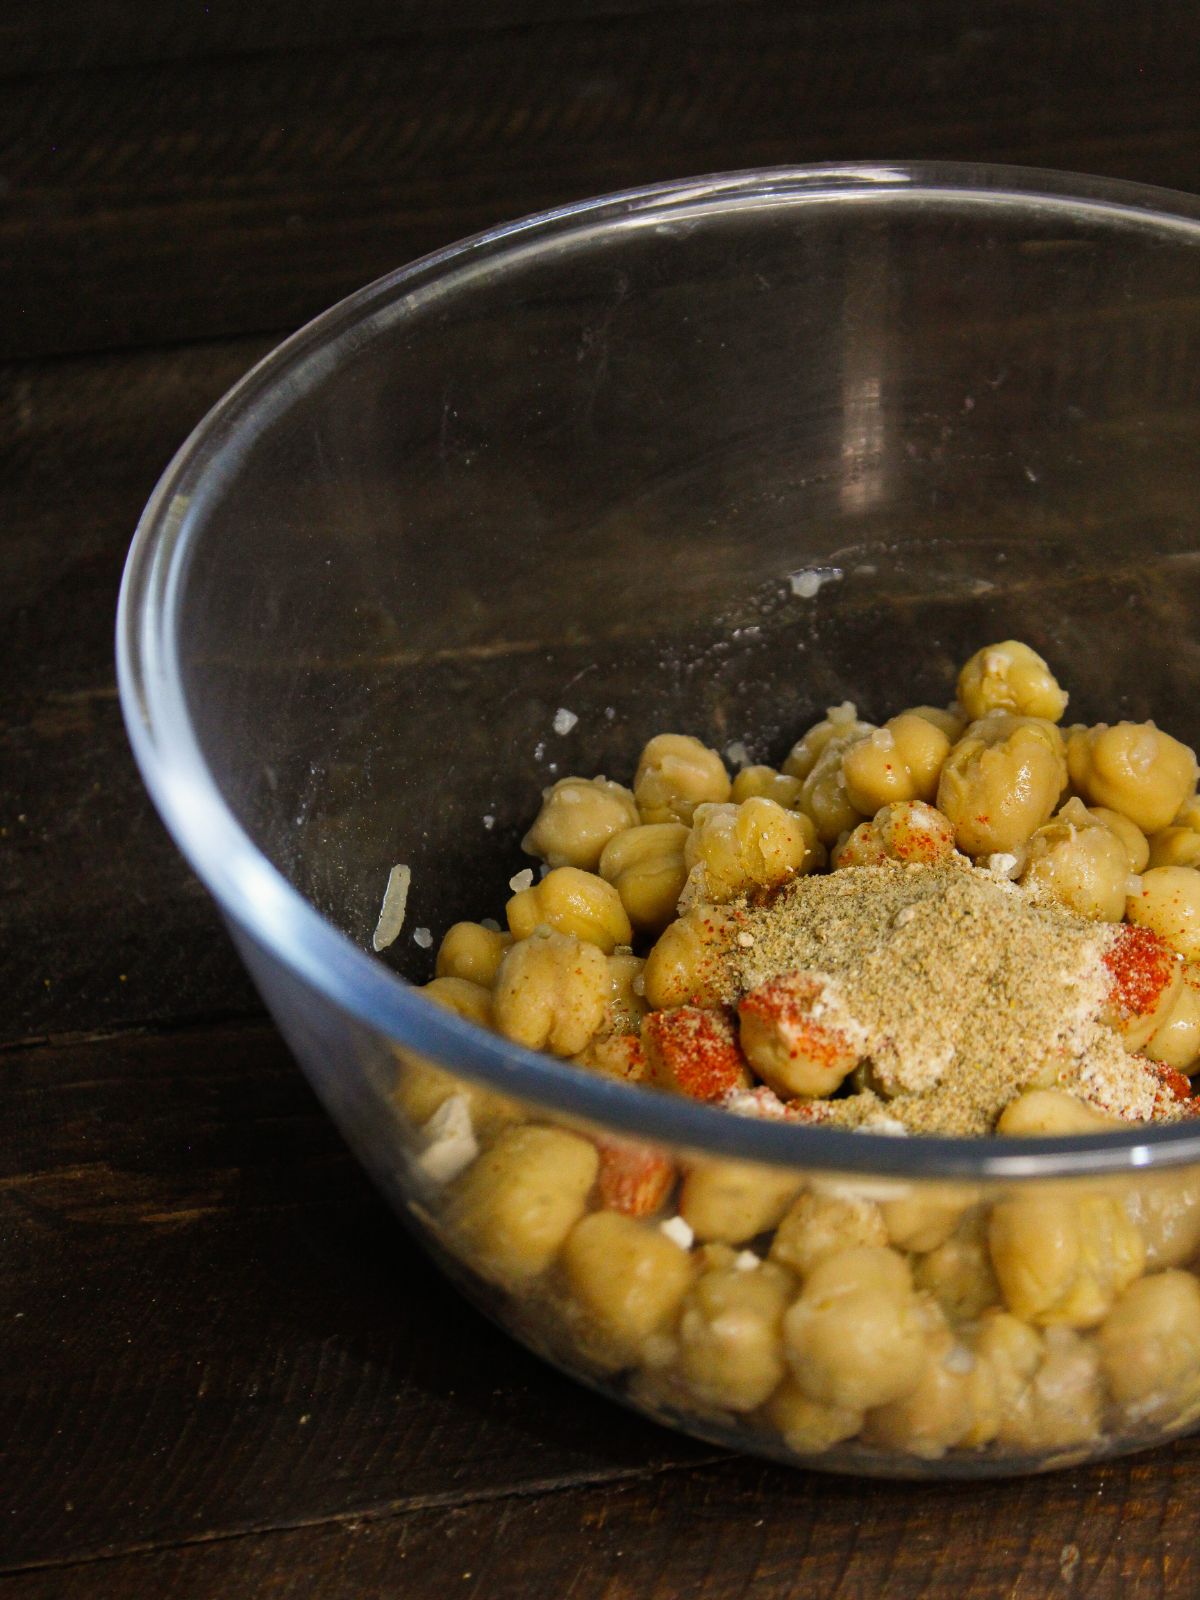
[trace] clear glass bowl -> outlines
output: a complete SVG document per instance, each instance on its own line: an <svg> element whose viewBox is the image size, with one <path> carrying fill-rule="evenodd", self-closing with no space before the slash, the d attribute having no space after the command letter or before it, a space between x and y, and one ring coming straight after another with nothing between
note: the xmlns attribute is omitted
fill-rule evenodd
<svg viewBox="0 0 1200 1600"><path fill-rule="evenodd" d="M566 1369L677 1427L787 1460L878 1474L964 1476L1032 1470L1137 1447L1191 1426L1200 1411L1200 1136L1188 1125L1109 1136L981 1141L896 1138L755 1122L585 1074L478 1029L417 995L433 964L411 930L500 913L542 785L556 775L629 774L648 734L674 728L776 759L825 706L850 697L871 716L948 696L955 668L980 642L1020 636L1053 661L1079 719L1154 716L1183 740L1200 742L1196 509L1200 502L1200 202L1125 184L1021 170L915 166L776 170L700 179L588 202L491 231L376 282L307 326L247 375L187 440L150 500L129 557L117 627L122 701L142 774L178 843L213 894L278 1023L341 1129L406 1222L495 1320ZM707 1232L726 1243L679 1260L655 1223L563 1247L595 1199L596 1142L634 1139L712 1179L714 1162L738 1162ZM782 1207L801 1191L830 1228L831 1248L886 1239L899 1266L827 1268L795 1335L799 1277L730 1259L769 1242ZM451 1184L431 1178L426 1119L451 1090L466 1095L483 1155ZM400 860L413 869L406 930L383 962L368 949L389 867ZM807 599L788 575L816 567L827 580ZM552 730L560 706L579 717L569 734Z"/></svg>

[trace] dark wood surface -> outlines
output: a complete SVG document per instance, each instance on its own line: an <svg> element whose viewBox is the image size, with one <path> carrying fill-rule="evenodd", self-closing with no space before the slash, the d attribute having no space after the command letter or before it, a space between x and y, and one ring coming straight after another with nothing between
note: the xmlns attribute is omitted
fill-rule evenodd
<svg viewBox="0 0 1200 1600"><path fill-rule="evenodd" d="M1200 25L1188 5L877 0L669 5L647 0L503 0L446 8L427 0L210 6L18 1L0 16L0 640L0 1031L5 1139L0 1140L0 1597L473 1596L671 1598L1188 1596L1200 1590L1200 1446L1186 1441L1142 1457L1036 1481L944 1488L819 1478L726 1456L640 1421L552 1374L468 1310L392 1221L309 1094L236 962L214 909L175 853L143 796L120 726L110 653L122 553L153 480L195 420L280 334L376 274L487 223L607 188L759 162L905 156L1004 160L1067 167L1200 190Z"/></svg>

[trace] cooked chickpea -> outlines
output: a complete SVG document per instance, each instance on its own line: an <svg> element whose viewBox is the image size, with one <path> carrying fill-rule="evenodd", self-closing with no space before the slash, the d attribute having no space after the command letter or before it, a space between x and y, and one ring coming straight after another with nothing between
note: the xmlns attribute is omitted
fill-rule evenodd
<svg viewBox="0 0 1200 1600"><path fill-rule="evenodd" d="M960 1443L976 1425L976 1361L970 1350L955 1340L943 1323L938 1319L929 1333L925 1365L917 1384L909 1393L868 1413L863 1428L863 1440L876 1445L899 1450L928 1460L939 1459L948 1449Z"/></svg>
<svg viewBox="0 0 1200 1600"><path fill-rule="evenodd" d="M1151 1059L1186 1073L1194 1071L1200 1056L1200 966L1188 962L1181 967L1182 984L1174 995L1158 1013L1154 1031L1141 1049Z"/></svg>
<svg viewBox="0 0 1200 1600"><path fill-rule="evenodd" d="M1130 869L1129 851L1113 829L1091 816L1080 800L1072 797L1050 822L1035 830L1028 843L1025 863L1017 881L1062 903L1082 917L1118 923L1124 914Z"/></svg>
<svg viewBox="0 0 1200 1600"><path fill-rule="evenodd" d="M783 774L803 780L807 779L819 758L830 744L836 742L844 746L872 732L874 725L859 719L855 705L849 701L827 709L825 718L810 728L792 748L783 765Z"/></svg>
<svg viewBox="0 0 1200 1600"><path fill-rule="evenodd" d="M972 1193L960 1186L926 1183L913 1187L910 1193L881 1202L881 1210L889 1242L897 1248L919 1254L935 1249L949 1239L973 1203Z"/></svg>
<svg viewBox="0 0 1200 1600"><path fill-rule="evenodd" d="M1148 928L1120 924L1114 931L1112 944L1105 958L1111 977L1111 985L1102 1013L1102 1019L1117 1032L1128 1052L1135 1053L1147 1047L1157 1032L1168 1023L1180 998L1184 983L1184 964L1159 935Z"/></svg>
<svg viewBox="0 0 1200 1600"><path fill-rule="evenodd" d="M513 941L511 936L470 921L463 921L451 925L444 937L438 951L435 970L438 978L448 977L466 980L490 990L503 957Z"/></svg>
<svg viewBox="0 0 1200 1600"><path fill-rule="evenodd" d="M1002 1446L1031 1453L1063 1449L1089 1443L1099 1435L1102 1421L1102 1397L1098 1356L1092 1344L1067 1328L1051 1327L1043 1335L1006 1313L987 1313L983 1319L975 1348L976 1359L990 1369L996 1395L994 1436ZM969 1435L963 1443L985 1442Z"/></svg>
<svg viewBox="0 0 1200 1600"><path fill-rule="evenodd" d="M1126 902L1126 917L1131 924L1152 929L1188 962L1200 961L1200 870L1190 867L1171 866L1151 868L1141 875L1136 891L1130 894Z"/></svg>
<svg viewBox="0 0 1200 1600"><path fill-rule="evenodd" d="M578 1066L624 1082L639 1083L648 1081L649 1069L641 1039L637 1034L612 1033L595 1036L572 1060Z"/></svg>
<svg viewBox="0 0 1200 1600"><path fill-rule="evenodd" d="M905 712L888 720L884 725L844 750L842 769L848 801L859 812L871 817L883 805L912 800L931 801L936 793L940 771L952 744L943 731L918 712Z"/></svg>
<svg viewBox="0 0 1200 1600"><path fill-rule="evenodd" d="M910 801L882 807L871 820L860 823L834 851L832 859L834 868L879 865L887 859L930 866L955 854L955 829L943 814L922 801Z"/></svg>
<svg viewBox="0 0 1200 1600"><path fill-rule="evenodd" d="M960 672L957 687L958 700L969 717L977 719L997 710L1046 719L1057 724L1065 711L1069 697L1060 687L1045 661L1028 646L1014 639L980 649L970 658Z"/></svg>
<svg viewBox="0 0 1200 1600"><path fill-rule="evenodd" d="M522 849L555 867L568 866L594 871L606 844L612 837L638 823L639 815L633 793L621 785L605 778L566 777L544 790L542 807L534 823L522 841Z"/></svg>
<svg viewBox="0 0 1200 1600"><path fill-rule="evenodd" d="M749 799L759 797L769 798L786 809L794 809L798 802L802 786L802 779L784 773L766 765L751 765L739 771L733 779L731 798L737 805Z"/></svg>
<svg viewBox="0 0 1200 1600"><path fill-rule="evenodd" d="M809 817L786 809L766 797L753 797L740 804L698 805L684 854L690 874L680 903L684 906L698 901L721 905L753 889L769 889L814 868L818 860L816 828Z"/></svg>
<svg viewBox="0 0 1200 1600"><path fill-rule="evenodd" d="M591 1141L559 1129L530 1124L503 1130L492 1147L481 1155L455 1184L449 1219L452 1231L462 1240L468 1260L483 1276L502 1283L521 1284L539 1275L549 1266L583 1212L598 1170L599 1156Z"/></svg>
<svg viewBox="0 0 1200 1600"><path fill-rule="evenodd" d="M393 1095L395 1103L412 1123L423 1126L451 1097L465 1096L475 1133L484 1139L500 1126L523 1117L519 1104L454 1074L413 1050L397 1050L400 1063ZM479 985L459 977L439 977L423 987L420 992L440 1006L482 1027L492 1026L492 995Z"/></svg>
<svg viewBox="0 0 1200 1600"><path fill-rule="evenodd" d="M701 1403L736 1412L750 1411L762 1405L786 1375L782 1338L782 1322L794 1285L790 1275L776 1266L766 1263L746 1271L734 1265L713 1268L700 1275L689 1291L680 1316L678 1330L680 1374Z"/></svg>
<svg viewBox="0 0 1200 1600"><path fill-rule="evenodd" d="M1086 1134L1110 1131L1122 1125L1120 1119L1111 1117L1064 1091L1053 1089L1032 1089L1023 1092L1005 1107L996 1124L996 1134L1011 1137L1029 1137Z"/></svg>
<svg viewBox="0 0 1200 1600"><path fill-rule="evenodd" d="M643 749L635 775L634 792L642 823L682 822L690 825L697 805L707 802L724 802L729 798L731 787L729 776L718 754L691 736L666 733L653 737Z"/></svg>
<svg viewBox="0 0 1200 1600"><path fill-rule="evenodd" d="M987 1218L981 1209L968 1214L951 1237L932 1250L916 1258L912 1265L917 1288L933 1296L946 1315L957 1323L976 1320L988 1307L999 1304L1000 1291L993 1272L987 1241Z"/></svg>
<svg viewBox="0 0 1200 1600"><path fill-rule="evenodd" d="M1200 1399L1200 1285L1190 1273L1170 1269L1138 1280L1123 1293L1098 1331L1097 1340L1102 1368L1112 1395L1119 1405L1137 1407L1138 1421L1173 1421L1182 1406L1192 1416Z"/></svg>
<svg viewBox="0 0 1200 1600"><path fill-rule="evenodd" d="M693 1269L689 1254L655 1227L614 1210L602 1210L584 1217L574 1225L563 1246L560 1263L567 1288L590 1325L588 1345L596 1346L618 1364L635 1359L647 1339L673 1321L687 1291Z"/></svg>
<svg viewBox="0 0 1200 1600"><path fill-rule="evenodd" d="M784 1320L785 1347L794 1380L810 1399L851 1410L864 1410L888 1404L911 1392L921 1379L925 1358L925 1329L905 1258L885 1247L859 1247L828 1258L814 1268Z"/></svg>
<svg viewBox="0 0 1200 1600"><path fill-rule="evenodd" d="M1128 818L1110 808L1093 806L1088 808L1089 815L1112 830L1125 846L1131 872L1137 874L1144 870L1150 858L1151 850L1150 842L1140 828Z"/></svg>
<svg viewBox="0 0 1200 1600"><path fill-rule="evenodd" d="M603 951L597 945L554 931L517 942L506 954L498 971L493 1001L496 1028L508 1038L531 1049L547 1049L560 1056L578 1055L602 1025L611 990L611 974Z"/></svg>
<svg viewBox="0 0 1200 1600"><path fill-rule="evenodd" d="M648 1009L644 996L644 961L626 949L618 949L607 958L611 985L602 1025L606 1032L621 1034L638 1033L644 1016Z"/></svg>
<svg viewBox="0 0 1200 1600"><path fill-rule="evenodd" d="M685 1006L651 1012L645 1019L642 1036L647 1062L647 1080L657 1086L705 1102L720 1101L733 1090L749 1087L750 1077L727 1012L714 1007Z"/></svg>
<svg viewBox="0 0 1200 1600"><path fill-rule="evenodd" d="M664 1008L690 1003L713 1006L722 1002L724 984L721 951L732 927L731 915L716 906L697 904L666 928L648 955L643 975L645 996L651 1007Z"/></svg>
<svg viewBox="0 0 1200 1600"><path fill-rule="evenodd" d="M1147 1272L1190 1264L1200 1253L1200 1179L1192 1167L1158 1174L1139 1174L1137 1181L1123 1188L1120 1197L1122 1206L1144 1241Z"/></svg>
<svg viewBox="0 0 1200 1600"><path fill-rule="evenodd" d="M778 1225L801 1186L799 1179L784 1171L738 1162L706 1160L696 1162L687 1168L679 1197L679 1212L700 1241L717 1241L732 1245L740 1244Z"/></svg>
<svg viewBox="0 0 1200 1600"><path fill-rule="evenodd" d="M851 1248L887 1245L887 1234L879 1207L875 1202L855 1196L825 1193L809 1189L794 1201L778 1225L770 1247L770 1258L805 1278L824 1260Z"/></svg>
<svg viewBox="0 0 1200 1600"><path fill-rule="evenodd" d="M672 920L689 874L683 853L689 836L689 828L680 822L634 826L614 836L605 846L599 862L599 875L616 888L626 912L635 929L644 934L659 934Z"/></svg>
<svg viewBox="0 0 1200 1600"><path fill-rule="evenodd" d="M1106 1316L1117 1296L1142 1273L1146 1257L1143 1239L1118 1202L1106 1194L1043 1192L1002 1200L993 1207L989 1227L989 1246L994 1270L1010 1312L1032 1324L1092 1328Z"/></svg>
<svg viewBox="0 0 1200 1600"><path fill-rule="evenodd" d="M1089 803L1115 810L1133 821L1145 834L1155 834L1170 824L1194 788L1197 776L1196 757L1191 749L1162 732L1151 722L1140 724L1123 722L1113 725L1102 724L1073 732L1068 742L1067 759L1072 783Z"/></svg>
<svg viewBox="0 0 1200 1600"><path fill-rule="evenodd" d="M542 881L517 893L508 901L506 909L509 926L516 940L527 939L541 926L595 944L607 955L618 945L632 944L633 931L617 890L598 875L572 867L554 868Z"/></svg>
<svg viewBox="0 0 1200 1600"><path fill-rule="evenodd" d="M951 708L945 708L926 705L920 705L910 708L906 714L923 718L944 734L951 745L960 737L968 719L962 712L962 708L957 704Z"/></svg>
<svg viewBox="0 0 1200 1600"><path fill-rule="evenodd" d="M803 783L799 803L800 809L812 819L821 843L827 847L832 845L840 835L854 828L862 818L862 813L850 800L843 764L847 750L853 747L856 741L834 738L827 743Z"/></svg>
<svg viewBox="0 0 1200 1600"><path fill-rule="evenodd" d="M739 1037L744 1054L764 1082L781 1097L830 1095L863 1058L865 1036L860 1026L830 1003L828 988L821 978L802 972L786 973L744 995L738 1005Z"/></svg>
<svg viewBox="0 0 1200 1600"><path fill-rule="evenodd" d="M937 807L953 824L958 848L973 857L1014 850L1050 817L1067 780L1061 733L1051 722L1001 712L972 723L948 754L937 789Z"/></svg>
<svg viewBox="0 0 1200 1600"><path fill-rule="evenodd" d="M803 1455L822 1453L837 1444L851 1438L860 1431L863 1421L863 1410L830 1405L811 1399L792 1378L788 1376L769 1400L763 1411L764 1419L780 1433L791 1450Z"/></svg>
<svg viewBox="0 0 1200 1600"><path fill-rule="evenodd" d="M1148 842L1147 861L1152 868L1173 867L1200 868L1200 833L1189 827L1174 824L1154 834Z"/></svg>

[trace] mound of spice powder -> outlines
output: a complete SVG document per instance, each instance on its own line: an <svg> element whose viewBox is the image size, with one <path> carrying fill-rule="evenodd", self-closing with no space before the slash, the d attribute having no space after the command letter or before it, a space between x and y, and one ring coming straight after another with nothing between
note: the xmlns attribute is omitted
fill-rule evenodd
<svg viewBox="0 0 1200 1600"><path fill-rule="evenodd" d="M933 865L887 863L794 879L766 900L738 904L737 935L723 951L724 997L730 1003L786 972L803 971L821 976L836 1012L854 1018L866 1034L868 1059L857 1092L822 1103L822 1122L962 1135L990 1133L1001 1110L1026 1087L1055 1085L1123 1119L1146 1120L1181 1114L1182 1105L1144 1061L1130 1055L1100 1014L1113 992L1113 925L1089 921L959 857ZM1123 975L1126 987L1142 982L1136 973Z"/></svg>

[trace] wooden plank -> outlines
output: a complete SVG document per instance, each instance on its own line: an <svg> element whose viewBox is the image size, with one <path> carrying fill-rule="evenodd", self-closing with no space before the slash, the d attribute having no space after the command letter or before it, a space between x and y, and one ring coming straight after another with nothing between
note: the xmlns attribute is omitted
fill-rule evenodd
<svg viewBox="0 0 1200 1600"><path fill-rule="evenodd" d="M691 173L789 161L858 160L870 155L999 160L1095 170L1184 187L1200 188L1200 109L1194 91L1200 40L1187 9L1159 0L1134 8L1102 0L1055 8L990 0L966 17L952 0L875 0L833 35L829 14L781 4L700 8L689 14L568 20L515 30L280 54L175 62L14 82L0 104L0 149L8 192L0 233L0 300L9 308L1 354L35 355L291 327L376 275L475 229L586 194Z"/></svg>
<svg viewBox="0 0 1200 1600"><path fill-rule="evenodd" d="M0 1365L0 1503L5 1509L0 1568L244 1530L585 1479L599 1480L715 1454L626 1413L551 1373L482 1319L443 1281L373 1193L271 1030L244 1026L5 1053L6 1138L0 1153L0 1271L4 1284L4 1358Z"/></svg>
<svg viewBox="0 0 1200 1600"><path fill-rule="evenodd" d="M364 1594L406 1600L452 1595L468 1600L520 1600L569 1596L571 1600L744 1600L874 1600L1158 1600L1195 1595L1200 1566L1197 1556L1196 1446L1180 1445L1139 1460L1115 1462L1083 1472L981 1485L922 1485L817 1477L746 1460L672 1470L603 1486L481 1501L460 1507L337 1522L124 1556L98 1565L50 1568L0 1580L2 1600L70 1600L87 1595L110 1600L224 1600L230 1593L269 1594L276 1600L355 1600Z"/></svg>

